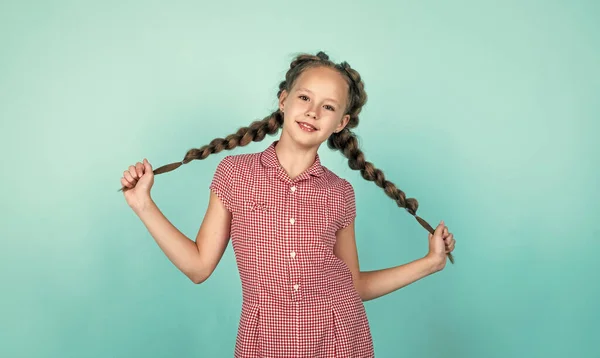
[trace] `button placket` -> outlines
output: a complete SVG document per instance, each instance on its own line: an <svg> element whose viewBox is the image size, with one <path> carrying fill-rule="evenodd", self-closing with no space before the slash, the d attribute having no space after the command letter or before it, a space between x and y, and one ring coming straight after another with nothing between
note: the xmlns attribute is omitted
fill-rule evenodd
<svg viewBox="0 0 600 358"><path fill-rule="evenodd" d="M288 211L286 214L288 218L286 225L287 229L286 232L288 233L286 242L287 252L287 257L289 277L289 282L292 300L297 301L302 298L301 289L301 261L299 261L299 256L297 252L298 248L297 230L296 225L297 221L296 217L298 210L298 187L292 183L288 187L287 204Z"/></svg>

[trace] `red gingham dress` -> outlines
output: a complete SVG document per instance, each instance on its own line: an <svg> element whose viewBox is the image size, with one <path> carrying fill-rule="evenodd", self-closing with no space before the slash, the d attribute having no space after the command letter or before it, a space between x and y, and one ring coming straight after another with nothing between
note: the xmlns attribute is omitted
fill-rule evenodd
<svg viewBox="0 0 600 358"><path fill-rule="evenodd" d="M373 344L364 306L353 284L351 273L345 263L333 254L336 230L348 226L356 214L354 191L350 183L322 166L318 154L313 165L292 181L279 163L275 150L276 140L263 152L225 156L218 165L210 186L232 214L231 239L241 279L243 300L242 309L234 353L234 357L278 357L358 357L365 358L374 357Z"/></svg>

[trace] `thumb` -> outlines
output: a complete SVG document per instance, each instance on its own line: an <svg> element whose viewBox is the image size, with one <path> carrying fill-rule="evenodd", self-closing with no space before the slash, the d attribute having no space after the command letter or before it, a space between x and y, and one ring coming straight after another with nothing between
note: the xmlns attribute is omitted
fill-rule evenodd
<svg viewBox="0 0 600 358"><path fill-rule="evenodd" d="M428 234L428 238L432 240L435 235L439 235L438 236L442 234L444 226L444 224L443 220L442 220L435 229L433 234L431 233Z"/></svg>
<svg viewBox="0 0 600 358"><path fill-rule="evenodd" d="M443 219L438 225L435 230L434 235L442 235L445 225Z"/></svg>
<svg viewBox="0 0 600 358"><path fill-rule="evenodd" d="M151 165L145 157L143 163L145 170L146 173L151 173L152 171L152 167Z"/></svg>

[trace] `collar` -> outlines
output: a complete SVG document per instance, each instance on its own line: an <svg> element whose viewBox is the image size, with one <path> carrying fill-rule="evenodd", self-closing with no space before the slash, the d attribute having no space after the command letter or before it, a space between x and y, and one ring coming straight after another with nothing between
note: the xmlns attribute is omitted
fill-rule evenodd
<svg viewBox="0 0 600 358"><path fill-rule="evenodd" d="M276 140L267 147L264 151L260 153L260 158L261 164L265 167L271 168L279 170L283 170L279 162L275 148L275 147L280 140ZM320 177L324 174L324 170L321 164L320 158L317 153L315 159L314 163L300 176L304 176L306 174L313 176Z"/></svg>

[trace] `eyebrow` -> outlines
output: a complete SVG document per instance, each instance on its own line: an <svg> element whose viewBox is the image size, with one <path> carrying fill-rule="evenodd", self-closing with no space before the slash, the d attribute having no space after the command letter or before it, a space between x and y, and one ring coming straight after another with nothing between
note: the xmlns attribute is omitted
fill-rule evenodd
<svg viewBox="0 0 600 358"><path fill-rule="evenodd" d="M308 92L312 94L313 92L306 88L298 88L296 92L300 91L304 91ZM336 100L332 98L326 98L326 100L330 100L330 101L334 102L339 105L339 102Z"/></svg>

